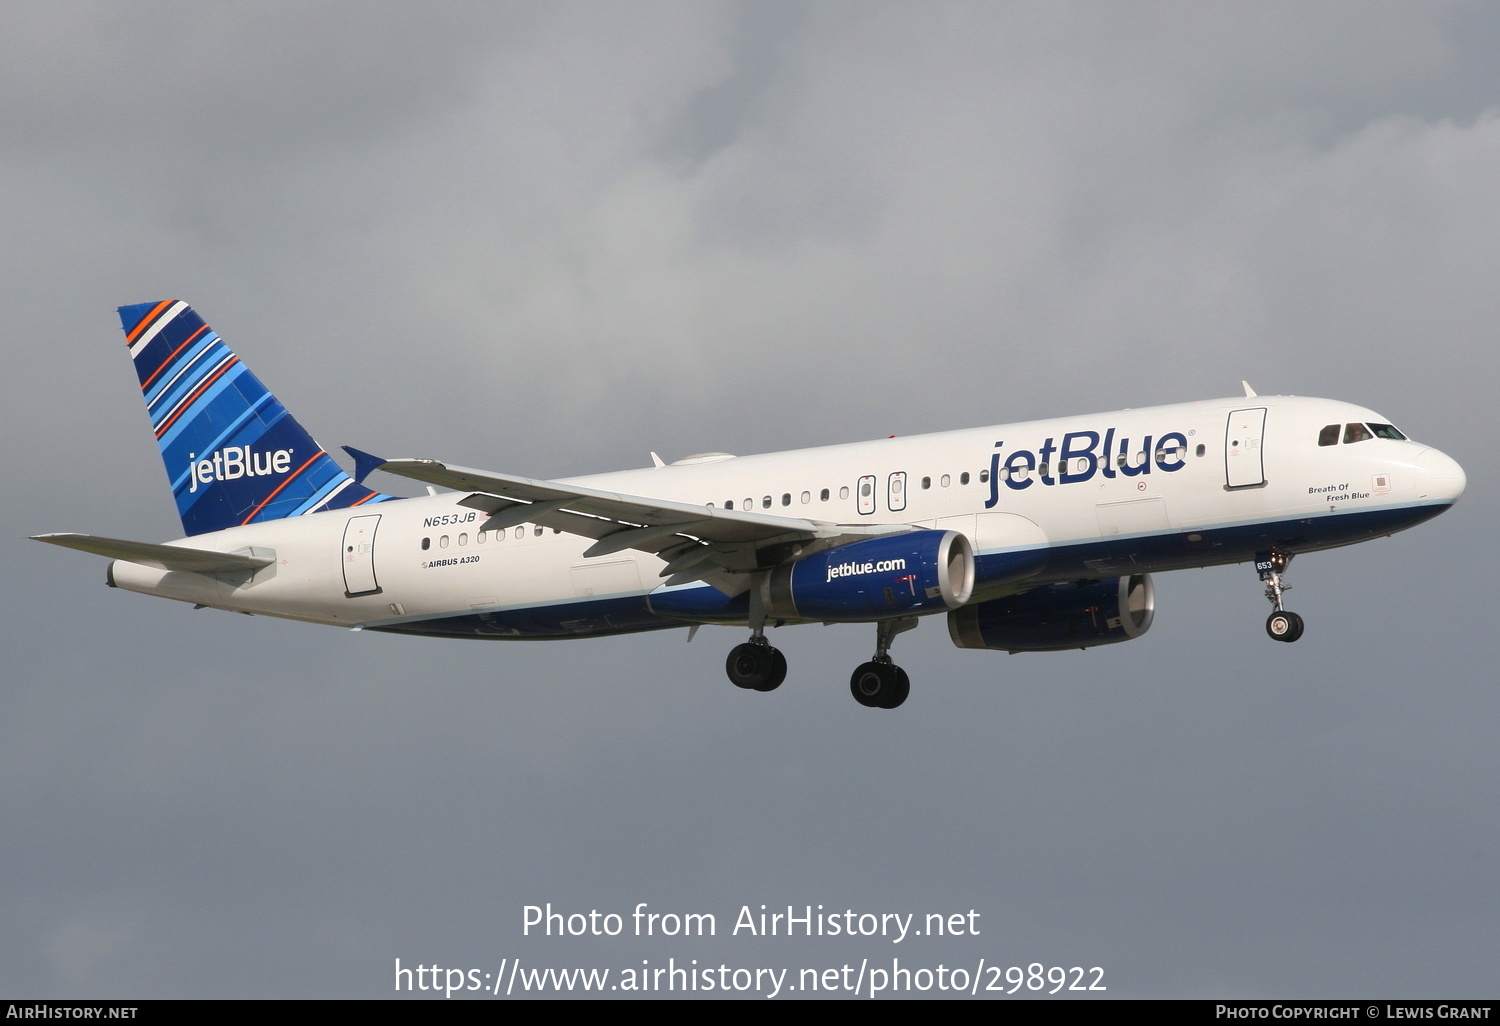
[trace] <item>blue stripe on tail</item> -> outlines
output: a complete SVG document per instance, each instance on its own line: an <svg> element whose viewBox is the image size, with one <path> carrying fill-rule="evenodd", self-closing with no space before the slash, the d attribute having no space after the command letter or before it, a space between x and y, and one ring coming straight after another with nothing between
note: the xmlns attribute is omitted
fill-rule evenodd
<svg viewBox="0 0 1500 1026"><path fill-rule="evenodd" d="M185 532L191 536L249 523L384 501L393 497L367 488L350 478L190 307L178 301L120 306L119 315Z"/></svg>

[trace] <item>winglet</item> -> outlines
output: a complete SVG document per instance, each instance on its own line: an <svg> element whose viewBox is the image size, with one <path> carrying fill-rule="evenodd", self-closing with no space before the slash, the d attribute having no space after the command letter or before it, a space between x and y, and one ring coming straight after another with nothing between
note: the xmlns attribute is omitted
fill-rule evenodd
<svg viewBox="0 0 1500 1026"><path fill-rule="evenodd" d="M1251 398L1257 397L1257 393L1255 391L1247 381L1242 380L1242 385L1246 397Z"/></svg>
<svg viewBox="0 0 1500 1026"><path fill-rule="evenodd" d="M655 468L659 469L665 466L664 462L656 452L653 451L649 453Z"/></svg>
<svg viewBox="0 0 1500 1026"><path fill-rule="evenodd" d="M362 485L368 474L378 469L388 461L385 459L347 445L340 447L355 460L355 482Z"/></svg>

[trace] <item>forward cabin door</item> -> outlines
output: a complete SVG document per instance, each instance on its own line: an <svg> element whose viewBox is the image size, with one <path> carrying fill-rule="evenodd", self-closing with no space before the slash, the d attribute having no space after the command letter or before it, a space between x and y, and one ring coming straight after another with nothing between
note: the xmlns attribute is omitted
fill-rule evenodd
<svg viewBox="0 0 1500 1026"><path fill-rule="evenodd" d="M1228 418L1225 443L1226 488L1231 489L1257 487L1265 484L1262 444L1267 410L1263 408L1252 408L1233 411Z"/></svg>
<svg viewBox="0 0 1500 1026"><path fill-rule="evenodd" d="M381 592L376 579L373 555L376 534L381 514L355 516L347 522L343 540L342 563L347 596L351 597Z"/></svg>

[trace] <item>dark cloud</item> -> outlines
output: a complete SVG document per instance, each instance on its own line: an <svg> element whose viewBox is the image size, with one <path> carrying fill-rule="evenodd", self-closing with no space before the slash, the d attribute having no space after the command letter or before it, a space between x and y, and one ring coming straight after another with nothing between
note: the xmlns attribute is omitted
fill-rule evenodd
<svg viewBox="0 0 1500 1026"><path fill-rule="evenodd" d="M536 941L519 936L523 903L735 913L743 903L983 913L983 935L895 951L905 962L1102 964L1113 995L1484 994L1494 974L1494 864L1500 843L1486 614L1495 561L1482 528L1496 469L1480 423L1493 402L1500 147L1492 8L1463 5L476 5L54 5L0 13L0 205L12 368L3 385L11 572L3 601L8 685L0 702L1 907L0 988L17 995L383 995L395 960L490 967L502 957L621 966L649 957L820 966L893 951L846 943ZM1466 465L1471 491L1455 511L1407 536L1299 559L1290 576L1310 633L1291 649L1265 642L1258 582L1245 566L1160 576L1157 625L1132 645L1046 657L958 652L935 621L898 642L915 694L897 716L871 716L848 700L844 680L872 646L868 629L802 627L781 633L793 674L775 696L742 695L721 678L730 629L562 644L445 645L223 615L104 590L100 563L23 539L52 529L160 539L177 529L111 308L172 295L191 300L321 440L548 477L608 470L709 449L747 452L1228 394L1246 377L1261 391L1325 394L1370 405Z"/></svg>

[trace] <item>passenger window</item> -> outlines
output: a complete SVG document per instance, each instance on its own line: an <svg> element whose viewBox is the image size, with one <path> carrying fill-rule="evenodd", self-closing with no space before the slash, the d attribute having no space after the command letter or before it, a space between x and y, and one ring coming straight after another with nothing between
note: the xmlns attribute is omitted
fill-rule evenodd
<svg viewBox="0 0 1500 1026"><path fill-rule="evenodd" d="M524 534L524 526L517 526L514 533L516 538L519 539L523 538Z"/></svg>
<svg viewBox="0 0 1500 1026"><path fill-rule="evenodd" d="M480 544L484 544L486 541L486 532L482 530L476 533L476 541Z"/></svg>
<svg viewBox="0 0 1500 1026"><path fill-rule="evenodd" d="M1363 424L1357 422L1346 424L1343 440L1345 444L1350 444L1356 442L1370 439L1373 437Z"/></svg>
<svg viewBox="0 0 1500 1026"><path fill-rule="evenodd" d="M1341 425L1339 424L1331 424L1322 428L1318 436L1318 444L1320 447L1336 445L1338 443Z"/></svg>
<svg viewBox="0 0 1500 1026"><path fill-rule="evenodd" d="M1405 440L1407 437L1392 425L1388 424L1372 423L1368 425L1376 437L1385 439L1398 440Z"/></svg>
<svg viewBox="0 0 1500 1026"><path fill-rule="evenodd" d="M449 543L449 536L445 535L439 537L439 548L447 548Z"/></svg>
<svg viewBox="0 0 1500 1026"><path fill-rule="evenodd" d="M860 491L861 497L869 497L872 492L872 484L868 481L861 482Z"/></svg>
<svg viewBox="0 0 1500 1026"><path fill-rule="evenodd" d="M1199 457L1203 457L1206 453L1206 446L1200 443L1196 447L1196 455Z"/></svg>
<svg viewBox="0 0 1500 1026"><path fill-rule="evenodd" d="M987 483L989 479L989 470L982 470L979 476L980 483Z"/></svg>
<svg viewBox="0 0 1500 1026"><path fill-rule="evenodd" d="M772 504L772 497L769 495L763 496L762 505L763 508L769 508Z"/></svg>
<svg viewBox="0 0 1500 1026"><path fill-rule="evenodd" d="M421 550L425 551L429 550L431 541L430 537L424 537L421 542Z"/></svg>
<svg viewBox="0 0 1500 1026"><path fill-rule="evenodd" d="M940 483L941 487L946 488L950 486L951 478L949 474L943 474L940 479Z"/></svg>
<svg viewBox="0 0 1500 1026"><path fill-rule="evenodd" d="M789 506L791 503L791 493L784 493L781 500L781 504L784 506Z"/></svg>
<svg viewBox="0 0 1500 1026"><path fill-rule="evenodd" d="M534 525L534 535L538 537L542 536L544 532L544 527L541 525Z"/></svg>
<svg viewBox="0 0 1500 1026"><path fill-rule="evenodd" d="M726 500L724 509L731 510L735 508L734 504L734 500Z"/></svg>
<svg viewBox="0 0 1500 1026"><path fill-rule="evenodd" d="M969 484L970 476L969 472L963 472L960 476L960 485L965 485Z"/></svg>
<svg viewBox="0 0 1500 1026"><path fill-rule="evenodd" d="M754 507L753 499L747 496L744 500L742 508L747 511L751 511Z"/></svg>
<svg viewBox="0 0 1500 1026"><path fill-rule="evenodd" d="M842 486L839 491L839 495L840 499L845 500L849 497L849 490L848 486Z"/></svg>
<svg viewBox="0 0 1500 1026"><path fill-rule="evenodd" d="M830 497L830 493L829 489L825 488L820 491L820 501L828 501Z"/></svg>
<svg viewBox="0 0 1500 1026"><path fill-rule="evenodd" d="M803 505L810 503L811 499L811 495L809 491L803 491L800 496L800 500Z"/></svg>
<svg viewBox="0 0 1500 1026"><path fill-rule="evenodd" d="M931 486L931 477L923 477L921 481L921 486L923 490L928 490Z"/></svg>
<svg viewBox="0 0 1500 1026"><path fill-rule="evenodd" d="M462 547L467 545L467 533L461 533L458 537L458 545Z"/></svg>

